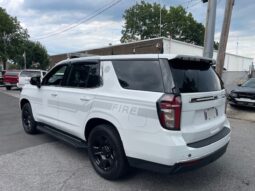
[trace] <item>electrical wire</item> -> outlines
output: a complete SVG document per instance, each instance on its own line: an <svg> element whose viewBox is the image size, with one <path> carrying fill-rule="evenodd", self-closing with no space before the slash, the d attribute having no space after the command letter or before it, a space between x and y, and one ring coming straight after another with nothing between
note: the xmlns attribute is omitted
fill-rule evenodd
<svg viewBox="0 0 255 191"><path fill-rule="evenodd" d="M78 26L91 20L102 13L111 8L122 1L122 0L115 0L111 2L107 5L95 11L95 13L91 15L84 18L78 22L74 24L70 25L63 29L59 31L58 30L54 32L44 35L40 37L36 37L32 39L35 40L40 40L52 37L60 34L70 30Z"/></svg>
<svg viewBox="0 0 255 191"><path fill-rule="evenodd" d="M190 9L196 6L202 2L199 0L194 3L188 6L187 6L186 10Z"/></svg>

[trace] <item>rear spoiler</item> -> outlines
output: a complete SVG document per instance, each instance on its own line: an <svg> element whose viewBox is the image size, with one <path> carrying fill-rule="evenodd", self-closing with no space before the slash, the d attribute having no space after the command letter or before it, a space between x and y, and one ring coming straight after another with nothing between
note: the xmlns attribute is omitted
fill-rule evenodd
<svg viewBox="0 0 255 191"><path fill-rule="evenodd" d="M197 61L205 63L211 65L216 65L216 61L213 59L208 58L204 57L196 56L180 55L177 56L171 60L179 59L185 61Z"/></svg>

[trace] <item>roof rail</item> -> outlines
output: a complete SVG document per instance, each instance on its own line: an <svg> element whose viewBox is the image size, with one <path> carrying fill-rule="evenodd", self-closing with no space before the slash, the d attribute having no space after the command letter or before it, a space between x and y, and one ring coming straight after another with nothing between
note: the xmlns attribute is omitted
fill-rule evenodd
<svg viewBox="0 0 255 191"><path fill-rule="evenodd" d="M93 56L97 56L93 54L81 53L68 53L67 56L68 59L75 58L86 57Z"/></svg>

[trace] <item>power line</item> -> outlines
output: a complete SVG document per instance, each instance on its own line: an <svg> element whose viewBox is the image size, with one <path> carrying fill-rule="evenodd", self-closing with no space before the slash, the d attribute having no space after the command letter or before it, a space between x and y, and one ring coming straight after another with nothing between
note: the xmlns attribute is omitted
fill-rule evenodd
<svg viewBox="0 0 255 191"><path fill-rule="evenodd" d="M119 0L115 1L115 0L111 2L107 5L95 11L95 13L89 16L84 18L75 24L70 25L67 27L59 31L57 31L47 34L43 36L34 38L34 40L40 40L52 37L53 36L55 36L70 30L78 26L91 20L102 13L111 8L123 0Z"/></svg>
<svg viewBox="0 0 255 191"><path fill-rule="evenodd" d="M188 5L186 9L187 10L196 6L202 2L199 0L197 1L191 5Z"/></svg>

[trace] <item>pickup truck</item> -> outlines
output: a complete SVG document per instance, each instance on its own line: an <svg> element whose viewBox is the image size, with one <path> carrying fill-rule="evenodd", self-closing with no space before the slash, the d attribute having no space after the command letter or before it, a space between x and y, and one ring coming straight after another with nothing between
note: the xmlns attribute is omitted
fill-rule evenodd
<svg viewBox="0 0 255 191"><path fill-rule="evenodd" d="M6 71L3 77L3 81L6 88L6 90L11 90L12 87L17 87L18 80L20 71L16 70L8 70L10 71Z"/></svg>

